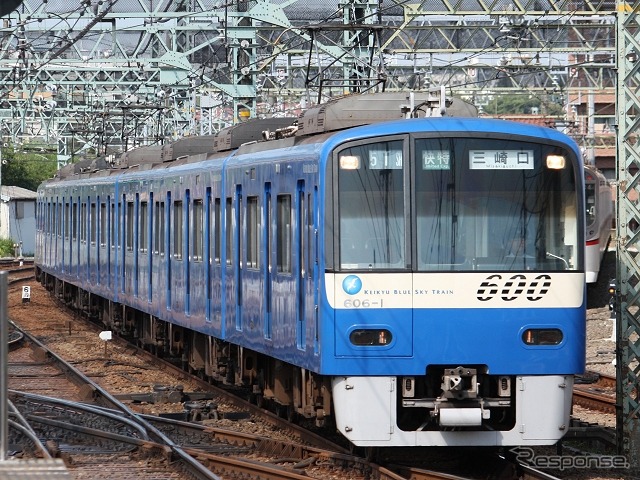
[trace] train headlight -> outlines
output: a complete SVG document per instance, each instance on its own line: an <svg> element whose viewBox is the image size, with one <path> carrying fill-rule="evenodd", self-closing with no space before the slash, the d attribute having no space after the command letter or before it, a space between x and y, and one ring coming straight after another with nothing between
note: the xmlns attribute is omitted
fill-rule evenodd
<svg viewBox="0 0 640 480"><path fill-rule="evenodd" d="M340 169L345 170L355 170L359 169L360 165L360 159L358 156L350 155L344 155L339 158Z"/></svg>
<svg viewBox="0 0 640 480"><path fill-rule="evenodd" d="M548 169L562 169L565 167L566 161L564 156L555 154L549 154L546 159L546 165Z"/></svg>
<svg viewBox="0 0 640 480"><path fill-rule="evenodd" d="M528 329L523 332L522 339L525 344L530 346L545 345L559 345L563 339L563 334L561 330L554 328L549 328L545 329Z"/></svg>
<svg viewBox="0 0 640 480"><path fill-rule="evenodd" d="M391 332L385 329L357 329L350 332L349 338L352 344L358 346L384 346L391 343L392 337Z"/></svg>

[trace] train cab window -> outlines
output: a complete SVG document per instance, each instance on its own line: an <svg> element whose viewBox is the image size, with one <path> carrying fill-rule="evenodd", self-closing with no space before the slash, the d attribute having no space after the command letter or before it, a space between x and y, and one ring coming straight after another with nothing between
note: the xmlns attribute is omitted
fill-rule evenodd
<svg viewBox="0 0 640 480"><path fill-rule="evenodd" d="M280 273L291 273L292 269L291 261L292 251L292 218L291 195L277 195L276 217L276 243L277 271Z"/></svg>
<svg viewBox="0 0 640 480"><path fill-rule="evenodd" d="M203 248L204 240L203 236L204 228L204 213L203 202L200 198L193 201L193 260L200 263L203 259Z"/></svg>
<svg viewBox="0 0 640 480"><path fill-rule="evenodd" d="M139 251L142 253L146 253L148 250L148 202L144 201L140 202L139 223Z"/></svg>
<svg viewBox="0 0 640 480"><path fill-rule="evenodd" d="M569 155L552 146L525 142L474 138L441 138L416 140L415 183L415 201L417 260L419 270L483 270L506 271L535 270L566 270L580 268L577 241L575 180L572 168L553 169L547 166L546 157L551 154Z"/></svg>
<svg viewBox="0 0 640 480"><path fill-rule="evenodd" d="M131 201L126 203L126 247L127 251L133 251L134 235L134 202Z"/></svg>
<svg viewBox="0 0 640 480"><path fill-rule="evenodd" d="M350 147L338 153L338 200L340 264L342 269L390 269L405 268L405 193L404 170L405 160L402 139Z"/></svg>
<svg viewBox="0 0 640 480"><path fill-rule="evenodd" d="M256 269L259 268L260 261L259 257L260 247L260 239L261 227L257 196L251 196L247 198L246 230L247 244L246 258L248 268Z"/></svg>
<svg viewBox="0 0 640 480"><path fill-rule="evenodd" d="M174 259L178 260L182 260L183 242L183 204L181 200L175 200L173 204L173 217L174 221L173 228L173 255Z"/></svg>

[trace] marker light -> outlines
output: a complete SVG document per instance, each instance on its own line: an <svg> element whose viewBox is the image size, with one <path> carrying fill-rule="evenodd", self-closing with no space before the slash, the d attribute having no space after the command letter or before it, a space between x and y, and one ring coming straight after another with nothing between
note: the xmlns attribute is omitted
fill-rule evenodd
<svg viewBox="0 0 640 480"><path fill-rule="evenodd" d="M359 169L360 165L360 158L357 156L350 155L340 156L339 162L340 160L340 169L347 170L354 170Z"/></svg>
<svg viewBox="0 0 640 480"><path fill-rule="evenodd" d="M357 329L352 331L349 337L352 344L358 346L380 346L387 345L391 342L392 338L391 332L385 329Z"/></svg>
<svg viewBox="0 0 640 480"><path fill-rule="evenodd" d="M547 156L546 161L547 168L552 169L563 169L565 166L566 161L564 156L560 155L551 154Z"/></svg>
<svg viewBox="0 0 640 480"><path fill-rule="evenodd" d="M559 345L563 339L563 335L561 330L552 328L554 329L528 329L523 332L522 339L525 344L530 346L537 345Z"/></svg>

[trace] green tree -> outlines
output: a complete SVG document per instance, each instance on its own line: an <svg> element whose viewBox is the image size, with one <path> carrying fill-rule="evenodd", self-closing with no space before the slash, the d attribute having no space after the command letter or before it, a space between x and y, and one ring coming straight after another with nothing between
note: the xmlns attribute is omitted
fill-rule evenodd
<svg viewBox="0 0 640 480"><path fill-rule="evenodd" d="M44 180L52 177L55 173L57 169L57 163L56 154L46 153L40 153L25 151L15 151L11 146L2 148L1 184L9 186L18 186L29 190L36 191L38 187Z"/></svg>
<svg viewBox="0 0 640 480"><path fill-rule="evenodd" d="M561 104L556 101L558 100L554 95L546 99L533 95L523 95L519 94L507 95L495 95L493 99L489 101L484 110L487 115L506 115L531 114L536 109L541 115L559 116L563 116L563 109Z"/></svg>

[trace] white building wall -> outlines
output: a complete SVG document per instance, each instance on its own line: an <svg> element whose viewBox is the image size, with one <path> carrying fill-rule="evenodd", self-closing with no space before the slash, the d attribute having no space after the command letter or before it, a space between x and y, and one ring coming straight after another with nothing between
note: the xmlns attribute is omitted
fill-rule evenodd
<svg viewBox="0 0 640 480"><path fill-rule="evenodd" d="M10 213L9 217L10 231L10 238L17 243L22 242L22 255L34 256L35 248L36 223L35 216L36 201L32 200L12 200L10 203Z"/></svg>
<svg viewBox="0 0 640 480"><path fill-rule="evenodd" d="M16 243L22 242L22 254L30 256L35 252L35 234L36 230L35 215L36 204L35 200L14 200L6 201L2 200L0 203L0 238L9 238Z"/></svg>

